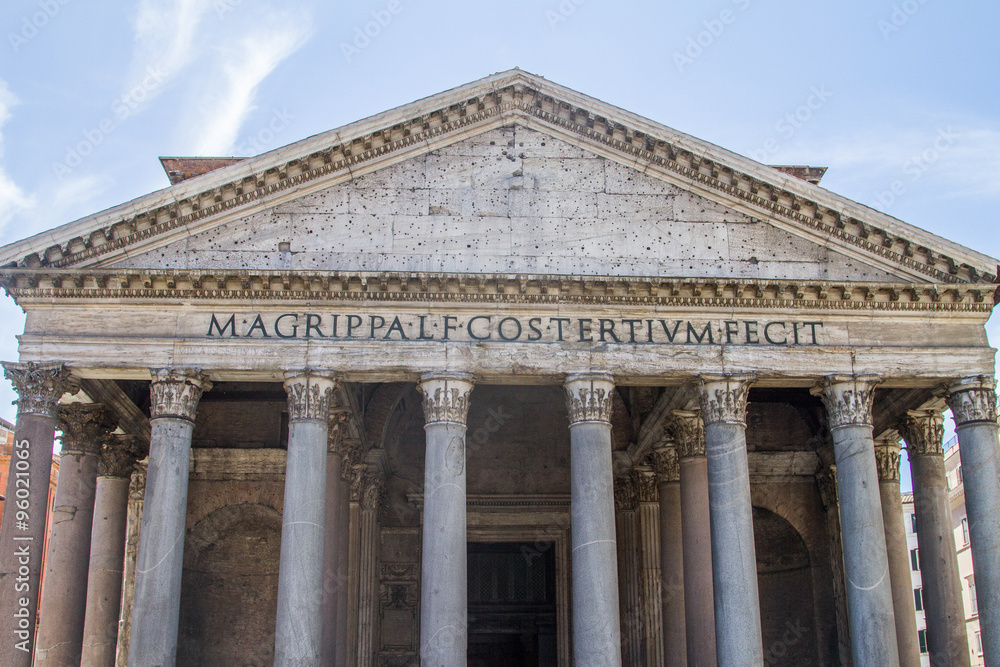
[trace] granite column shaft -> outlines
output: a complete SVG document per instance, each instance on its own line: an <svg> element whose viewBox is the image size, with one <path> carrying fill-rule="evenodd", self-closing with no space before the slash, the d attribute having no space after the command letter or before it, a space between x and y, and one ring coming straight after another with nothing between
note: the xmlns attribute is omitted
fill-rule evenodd
<svg viewBox="0 0 1000 667"><path fill-rule="evenodd" d="M701 376L701 412L705 427L706 455L708 474L716 628L717 657L720 665L763 665L763 653L749 474L745 432L746 400L753 377L749 375Z"/></svg>
<svg viewBox="0 0 1000 667"><path fill-rule="evenodd" d="M463 667L467 660L467 559L466 486L466 423L473 378L469 374L441 372L422 375L419 387L423 397L426 436L423 525L422 535L420 652L422 665L429 667Z"/></svg>
<svg viewBox="0 0 1000 667"><path fill-rule="evenodd" d="M899 661L901 667L920 667L919 643L916 624L916 616L913 612L914 603L910 561L903 513L899 474L900 446L895 439L876 441L875 448L883 522L890 578Z"/></svg>
<svg viewBox="0 0 1000 667"><path fill-rule="evenodd" d="M3 363L5 375L12 382L18 395L18 406L2 522L0 526L0 664L12 667L30 667L34 650L35 621L38 602L55 429L57 402L67 387L68 376L63 364Z"/></svg>
<svg viewBox="0 0 1000 667"><path fill-rule="evenodd" d="M87 586L86 611L83 637L82 664L91 667L111 667L115 664L123 578L130 480L137 453L134 438L126 436L115 436L103 448L97 481Z"/></svg>
<svg viewBox="0 0 1000 667"><path fill-rule="evenodd" d="M583 373L569 376L565 383L570 426L571 454L571 518L572 542L573 656L576 664L591 667L618 667L622 664L612 462L611 417L614 387L611 376L601 373Z"/></svg>
<svg viewBox="0 0 1000 667"><path fill-rule="evenodd" d="M954 416L959 442L971 545L978 599L985 601L979 607L979 620L986 664L996 664L1000 659L1000 605L996 604L1000 597L1000 446L998 442L997 401L995 378L988 376L970 376L954 383L948 388L948 403Z"/></svg>
<svg viewBox="0 0 1000 667"><path fill-rule="evenodd" d="M336 382L332 373L327 371L286 371L285 387L288 398L289 424L279 572L274 663L276 667L320 666L323 622L322 606L324 574L326 471L331 400Z"/></svg>
<svg viewBox="0 0 1000 667"><path fill-rule="evenodd" d="M130 667L171 667L176 660L191 443L197 406L202 394L211 386L197 369L159 369L152 371L151 395L150 448L144 504L137 557L128 663Z"/></svg>
<svg viewBox="0 0 1000 667"><path fill-rule="evenodd" d="M899 664L891 585L871 423L871 407L877 376L828 376L817 391L823 395L834 445L842 532L853 664L891 666Z"/></svg>
<svg viewBox="0 0 1000 667"><path fill-rule="evenodd" d="M35 663L40 667L60 667L79 663L81 659L87 594L88 569L93 525L96 484L100 450L112 426L102 405L74 403L59 408L59 425L63 435L58 484L56 490L46 564L45 588L43 592Z"/></svg>

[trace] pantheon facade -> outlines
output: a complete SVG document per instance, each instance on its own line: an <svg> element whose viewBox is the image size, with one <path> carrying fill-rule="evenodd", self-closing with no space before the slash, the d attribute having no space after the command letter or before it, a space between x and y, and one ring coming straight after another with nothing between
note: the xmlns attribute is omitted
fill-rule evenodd
<svg viewBox="0 0 1000 667"><path fill-rule="evenodd" d="M941 447L944 409L952 409L960 443L986 663L1000 664L1000 472L994 356L983 327L998 299L998 261L820 188L821 167L769 167L520 70L512 69L252 158L162 158L171 186L0 249L0 283L27 315L18 358L3 365L19 396L10 478L0 533L0 664L47 666L403 666L918 665L920 659L899 490L899 451L905 446L913 471L928 643L933 664L970 664ZM44 501L56 431L63 448L53 518L46 526ZM38 600L42 541L49 534L44 595Z"/></svg>

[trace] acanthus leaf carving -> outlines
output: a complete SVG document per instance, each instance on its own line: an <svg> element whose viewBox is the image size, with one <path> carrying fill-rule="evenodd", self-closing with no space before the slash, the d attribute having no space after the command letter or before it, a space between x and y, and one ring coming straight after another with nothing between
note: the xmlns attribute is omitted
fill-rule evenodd
<svg viewBox="0 0 1000 667"><path fill-rule="evenodd" d="M939 412L928 410L919 410L917 411L909 411L905 419L899 424L898 429L906 444L908 455L913 456L934 455L943 456L944 418Z"/></svg>
<svg viewBox="0 0 1000 667"><path fill-rule="evenodd" d="M747 399L750 387L756 378L755 374L728 374L724 375L700 375L700 399L703 422L707 425L717 423L728 423L745 424L746 416Z"/></svg>
<svg viewBox="0 0 1000 667"><path fill-rule="evenodd" d="M632 470L631 476L637 500L640 503L653 503L658 502L657 477L654 470L644 467L638 467Z"/></svg>
<svg viewBox="0 0 1000 667"><path fill-rule="evenodd" d="M610 375L602 373L585 373L568 376L565 385L568 412L570 424L586 422L604 422L610 424L613 407L614 383Z"/></svg>
<svg viewBox="0 0 1000 667"><path fill-rule="evenodd" d="M700 414L696 411L688 411L676 410L672 412L671 429L676 439L678 458L686 458L706 455L706 445L704 428Z"/></svg>
<svg viewBox="0 0 1000 667"><path fill-rule="evenodd" d="M997 422L998 418L996 387L996 380L988 376L982 375L965 378L949 386L947 401L951 409L957 425L979 422Z"/></svg>
<svg viewBox="0 0 1000 667"><path fill-rule="evenodd" d="M651 460L656 476L656 484L674 482L679 481L679 456L677 446L656 447L651 456Z"/></svg>
<svg viewBox="0 0 1000 667"><path fill-rule="evenodd" d="M630 476L627 477L615 478L613 490L615 506L616 512L633 511L637 508L638 499L633 478Z"/></svg>
<svg viewBox="0 0 1000 667"><path fill-rule="evenodd" d="M336 381L334 373L319 371L290 371L285 374L284 385L288 400L289 421L327 421L330 417L330 412Z"/></svg>
<svg viewBox="0 0 1000 667"><path fill-rule="evenodd" d="M177 418L194 422L198 404L203 393L211 388L211 384L199 369L191 368L162 368L151 370L152 380L150 387L151 401L151 418Z"/></svg>
<svg viewBox="0 0 1000 667"><path fill-rule="evenodd" d="M98 469L100 476L122 478L130 478L136 467L136 463L140 453L137 439L133 436L126 434L113 434L103 445Z"/></svg>
<svg viewBox="0 0 1000 667"><path fill-rule="evenodd" d="M422 395L426 423L448 422L466 425L469 406L469 399L473 386L473 377L466 373L447 373L430 373L423 375L418 387Z"/></svg>
<svg viewBox="0 0 1000 667"><path fill-rule="evenodd" d="M39 414L55 419L58 400L69 387L70 382L68 370L62 363L45 363L29 362L23 363L3 362L4 375L13 385L18 397L14 402L18 407L19 414Z"/></svg>
<svg viewBox="0 0 1000 667"><path fill-rule="evenodd" d="M63 453L77 453L95 455L100 454L102 447L109 437L110 433L116 426L108 412L102 404L70 403L59 406L57 415L59 428L62 434L60 439Z"/></svg>
<svg viewBox="0 0 1000 667"><path fill-rule="evenodd" d="M848 426L871 425L874 390L881 378L876 375L834 375L825 377L818 386L813 388L812 394L822 396L827 414L830 429Z"/></svg>
<svg viewBox="0 0 1000 667"><path fill-rule="evenodd" d="M892 439L883 439L875 442L875 454L878 477L879 481L886 481L899 482L900 478L900 447L898 442Z"/></svg>

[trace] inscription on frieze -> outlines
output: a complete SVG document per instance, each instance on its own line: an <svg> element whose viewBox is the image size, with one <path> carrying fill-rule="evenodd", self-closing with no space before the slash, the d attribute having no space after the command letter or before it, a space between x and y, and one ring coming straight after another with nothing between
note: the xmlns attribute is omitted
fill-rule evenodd
<svg viewBox="0 0 1000 667"><path fill-rule="evenodd" d="M533 317L492 314L455 315L441 314L416 315L387 312L373 313L326 313L290 312L273 314L255 312L251 313L211 313L205 323L205 337L227 339L296 339L350 341L508 342L638 344L671 345L718 345L815 346L822 345L824 323L820 321L724 319L665 319L537 316Z"/></svg>

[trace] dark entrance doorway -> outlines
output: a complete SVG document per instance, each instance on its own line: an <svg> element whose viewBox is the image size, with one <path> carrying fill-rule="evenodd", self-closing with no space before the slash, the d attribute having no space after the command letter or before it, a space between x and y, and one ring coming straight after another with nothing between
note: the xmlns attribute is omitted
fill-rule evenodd
<svg viewBox="0 0 1000 667"><path fill-rule="evenodd" d="M468 667L553 667L557 664L556 637L555 568L554 549L541 549L530 543L468 543Z"/></svg>

